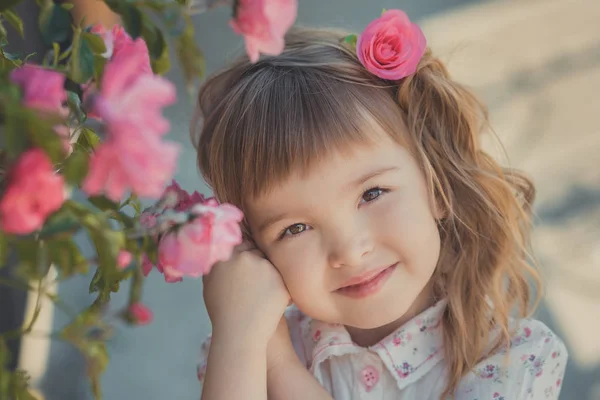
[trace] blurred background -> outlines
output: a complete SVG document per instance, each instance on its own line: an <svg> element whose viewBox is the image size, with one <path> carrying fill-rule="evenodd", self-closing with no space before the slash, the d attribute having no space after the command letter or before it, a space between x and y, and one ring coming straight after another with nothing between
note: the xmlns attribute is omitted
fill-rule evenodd
<svg viewBox="0 0 600 400"><path fill-rule="evenodd" d="M595 0L412 0L299 0L298 24L342 27L358 33L385 8L402 8L421 25L434 52L446 61L455 78L473 88L489 105L493 126L504 148L491 136L485 138L485 147L507 164L524 170L532 176L538 187L534 241L536 253L547 285L544 299L536 317L547 323L565 342L571 354L560 399L600 400L600 127L600 2ZM117 325L109 347L111 360L102 382L105 399L153 400L158 399L198 399L200 394L195 375L195 365L200 343L211 329L202 301L201 281L188 280L175 284L166 284L160 274L151 274L145 287L144 302L153 309L155 320L151 325L134 329ZM47 400L85 400L91 398L83 362L76 350L59 342L32 337L21 342L18 364L32 372L32 382ZM194 105L192 96L187 98L181 72L175 62L167 77L178 85L179 102L167 112L172 124L171 139L179 141L183 149L176 178L184 189L209 193L197 172L194 153L189 141L188 126ZM242 50L242 39L234 35L227 24L231 11L226 6L195 17L197 39L206 56L208 73L213 72ZM75 310L83 308L91 299L87 292L90 276L61 283L57 290L66 303ZM45 314L40 323L55 331L68 322L68 316L59 310ZM26 298L4 292L2 300L3 315L7 302L26 310ZM27 0L20 7L25 20L35 21L35 2ZM26 35L28 42L17 44L31 51L41 48L33 33ZM114 297L115 308L125 303L126 292ZM93 18L111 18L95 10Z"/></svg>

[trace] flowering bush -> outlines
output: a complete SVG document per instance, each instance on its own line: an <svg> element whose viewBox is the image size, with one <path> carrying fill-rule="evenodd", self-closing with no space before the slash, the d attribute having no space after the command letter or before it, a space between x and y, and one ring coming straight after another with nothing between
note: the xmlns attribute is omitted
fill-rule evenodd
<svg viewBox="0 0 600 400"><path fill-rule="evenodd" d="M59 302L58 298L45 292L46 275L53 267L61 280L96 270L88 288L97 298L58 333L53 335L74 345L86 356L89 377L96 397L101 398L99 379L109 360L105 344L108 330L103 314L112 294L120 290L123 282L129 282L129 302L119 315L127 324L142 325L152 322L152 311L141 302L143 280L154 268L164 276L166 282L179 282L185 277L198 277L209 272L214 263L229 258L233 247L240 243L242 213L234 207L184 190L173 180L179 149L177 144L168 140L169 122L162 114L163 108L173 104L176 98L175 86L162 76L170 67L168 44L172 44L189 88L203 75L204 61L194 42L193 14L207 10L218 4L232 7L231 27L245 38L249 57L256 62L260 53L275 54L283 49L283 36L296 17L296 0L245 0L241 1L143 0L135 2L104 0L121 18L123 26L73 26L68 13L71 4L40 0L40 32L51 49L44 57L41 66L30 63L27 56L7 52L8 34L3 24L11 24L16 33L23 34L23 22L13 8L20 0L7 0L0 5L0 267L13 268L16 281L0 280L0 284L20 287ZM30 333L36 318L17 331L0 333L0 398L32 399L28 391L26 371L9 371L6 340ZM85 256L73 236L77 233L81 241L89 240L96 251L90 258ZM155 203L143 211L140 199L154 199ZM78 201L71 195L75 192L83 193L84 201Z"/></svg>

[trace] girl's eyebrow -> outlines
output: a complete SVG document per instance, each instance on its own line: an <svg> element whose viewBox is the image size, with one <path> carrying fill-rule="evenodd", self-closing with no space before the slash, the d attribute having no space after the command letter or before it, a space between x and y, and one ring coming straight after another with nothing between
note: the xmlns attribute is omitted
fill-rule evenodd
<svg viewBox="0 0 600 400"><path fill-rule="evenodd" d="M349 190L357 186L360 186L369 180L375 177L391 171L396 171L400 169L398 166L391 166L387 167L379 168L373 171L367 173L360 177L352 181L346 186Z"/></svg>
<svg viewBox="0 0 600 400"><path fill-rule="evenodd" d="M268 218L259 226L258 231L259 233L264 231L265 229L279 221L284 219L288 217L289 213L279 213L281 214L276 214Z"/></svg>

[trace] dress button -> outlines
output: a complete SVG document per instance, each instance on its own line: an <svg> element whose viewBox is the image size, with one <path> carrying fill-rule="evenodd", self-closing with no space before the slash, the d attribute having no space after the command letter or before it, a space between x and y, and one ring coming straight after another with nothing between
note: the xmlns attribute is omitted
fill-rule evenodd
<svg viewBox="0 0 600 400"><path fill-rule="evenodd" d="M379 373L375 367L371 366L367 366L362 370L360 374L361 380L366 389L367 393L368 392L373 389L374 386L378 383L379 379Z"/></svg>

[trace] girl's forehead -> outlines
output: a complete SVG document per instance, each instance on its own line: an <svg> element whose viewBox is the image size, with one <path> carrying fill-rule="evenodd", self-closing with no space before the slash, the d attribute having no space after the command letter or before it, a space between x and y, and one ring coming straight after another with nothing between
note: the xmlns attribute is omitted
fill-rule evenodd
<svg viewBox="0 0 600 400"><path fill-rule="evenodd" d="M248 198L248 204L255 206L268 203L278 203L287 199L300 198L330 194L334 196L349 187L355 182L366 181L370 175L376 175L381 172L393 169L400 169L410 158L406 149L388 136L382 136L378 140L353 143L343 148L333 150L325 156L315 161L304 168L300 167L290 170L289 174L283 177L253 198Z"/></svg>

